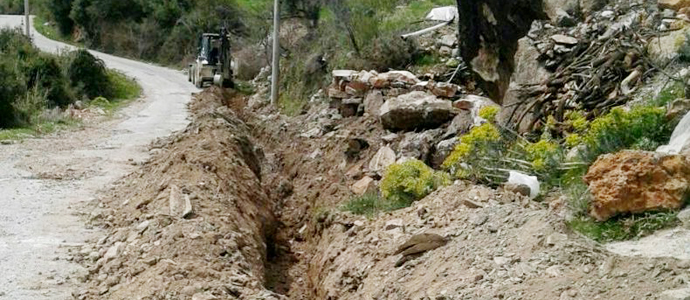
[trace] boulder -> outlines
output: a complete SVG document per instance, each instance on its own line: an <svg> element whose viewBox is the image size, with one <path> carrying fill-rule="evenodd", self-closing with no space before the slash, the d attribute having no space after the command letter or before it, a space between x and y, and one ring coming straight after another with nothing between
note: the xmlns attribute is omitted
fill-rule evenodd
<svg viewBox="0 0 690 300"><path fill-rule="evenodd" d="M659 37L655 37L651 39L647 46L648 55L656 65L666 65L673 59L677 57L681 48L687 39L686 34L687 30L677 30Z"/></svg>
<svg viewBox="0 0 690 300"><path fill-rule="evenodd" d="M373 90L367 95L364 100L364 112L371 116L375 116L379 115L380 108L384 104L384 100L382 92L377 90Z"/></svg>
<svg viewBox="0 0 690 300"><path fill-rule="evenodd" d="M519 99L519 87L525 85L538 85L542 83L549 77L550 73L539 61L540 53L538 49L534 46L529 38L523 38L518 41L518 49L515 55L515 71L512 76L510 86L503 101L503 109L498 113L497 120L498 124L506 125L512 128L515 127L521 132L525 132L532 122L533 115L528 112L520 124L516 124L519 117L527 107L526 105L518 105L522 100Z"/></svg>
<svg viewBox="0 0 690 300"><path fill-rule="evenodd" d="M379 173L377 174L382 175L385 170L392 164L396 162L396 154L391 148L387 146L382 146L378 151L373 157L370 161L368 167L369 167L369 171Z"/></svg>
<svg viewBox="0 0 690 300"><path fill-rule="evenodd" d="M658 5L660 9L668 9L679 10L683 8L690 7L690 0L658 0Z"/></svg>
<svg viewBox="0 0 690 300"><path fill-rule="evenodd" d="M588 184L594 198L590 208L590 215L600 221L604 221L620 213L637 213L665 209L678 209L683 205L685 197L688 193L690 174L690 162L686 157L679 155L670 155L641 151L625 151L614 154L601 155L590 168L583 180Z"/></svg>
<svg viewBox="0 0 690 300"><path fill-rule="evenodd" d="M431 151L435 145L435 141L442 132L439 128L436 130L430 130L419 133L411 132L406 133L403 139L399 144L398 153L400 157L413 158L426 161Z"/></svg>
<svg viewBox="0 0 690 300"><path fill-rule="evenodd" d="M384 103L380 110L379 115L384 128L391 130L409 130L423 128L435 128L451 120L455 114L451 102L446 100L440 100L436 96L426 93L416 91L390 99Z"/></svg>

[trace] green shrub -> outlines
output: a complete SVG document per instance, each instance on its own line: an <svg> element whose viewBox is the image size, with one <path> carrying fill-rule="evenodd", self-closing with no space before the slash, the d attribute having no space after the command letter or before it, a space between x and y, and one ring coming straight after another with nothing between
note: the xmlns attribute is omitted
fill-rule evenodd
<svg viewBox="0 0 690 300"><path fill-rule="evenodd" d="M584 143L587 147L585 158L587 162L593 162L600 154L616 152L637 145L643 150L654 150L655 145L663 144L667 142L674 128L665 117L665 109L661 108L645 106L638 106L627 111L623 108L614 108L607 114L592 121L588 131L583 138Z"/></svg>
<svg viewBox="0 0 690 300"><path fill-rule="evenodd" d="M90 98L94 98L99 96L110 97L112 93L104 62L91 54L86 50L83 49L70 53L66 68L66 72L72 87L80 94Z"/></svg>
<svg viewBox="0 0 690 300"><path fill-rule="evenodd" d="M440 187L450 184L450 177L447 173L435 171L419 160L413 159L402 163L389 166L384 175L381 184L381 191L384 198L389 201L391 209L396 209L410 206L413 202L423 198Z"/></svg>
<svg viewBox="0 0 690 300"><path fill-rule="evenodd" d="M48 55L42 54L28 61L25 71L27 75L27 84L29 89L38 87L44 95L47 101L45 105L51 107L59 106L64 107L74 102L74 97L70 92L67 80L64 74L61 66L55 57Z"/></svg>
<svg viewBox="0 0 690 300"><path fill-rule="evenodd" d="M495 158L500 158L507 148L506 141L502 138L501 134L496 126L490 123L486 123L480 126L475 127L468 133L460 138L460 142L446 159L443 164L442 167L458 178L468 179L478 181L482 181L486 180L486 165L499 162Z"/></svg>

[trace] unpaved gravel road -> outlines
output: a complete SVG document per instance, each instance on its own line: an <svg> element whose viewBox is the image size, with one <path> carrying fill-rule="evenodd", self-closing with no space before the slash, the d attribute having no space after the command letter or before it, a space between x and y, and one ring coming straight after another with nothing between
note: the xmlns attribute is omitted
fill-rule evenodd
<svg viewBox="0 0 690 300"><path fill-rule="evenodd" d="M88 239L98 238L99 231L87 229L76 208L97 197L99 190L106 188L114 181L133 170L133 164L147 159L148 153L146 146L151 140L184 128L188 122L186 104L190 99L190 94L197 91L181 72L100 53L92 52L104 60L109 68L117 69L137 79L145 91L141 99L121 111L115 119L87 125L81 130L60 133L11 145L0 145L0 299L24 300L47 299L72 299L71 295L79 276L84 274L85 270L77 264L66 260L68 251L75 250ZM34 31L34 42L42 51L53 52L69 46L47 39ZM0 26L21 26L22 16L0 16Z"/></svg>

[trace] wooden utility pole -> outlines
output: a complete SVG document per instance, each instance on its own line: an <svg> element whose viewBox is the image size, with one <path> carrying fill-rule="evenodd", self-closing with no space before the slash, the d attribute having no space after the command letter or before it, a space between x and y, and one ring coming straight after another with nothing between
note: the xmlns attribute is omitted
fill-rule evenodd
<svg viewBox="0 0 690 300"><path fill-rule="evenodd" d="M30 37L30 19L29 14L30 16L29 9L29 0L24 0L25 21L25 31L27 36Z"/></svg>
<svg viewBox="0 0 690 300"><path fill-rule="evenodd" d="M279 77L280 47L279 42L280 20L280 0L274 0L274 29L273 34L272 69L272 88L271 101L274 106L276 106L278 102L279 94Z"/></svg>

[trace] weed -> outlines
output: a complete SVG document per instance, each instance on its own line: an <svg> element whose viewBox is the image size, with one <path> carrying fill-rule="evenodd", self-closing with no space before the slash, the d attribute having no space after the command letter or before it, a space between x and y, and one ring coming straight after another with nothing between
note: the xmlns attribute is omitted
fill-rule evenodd
<svg viewBox="0 0 690 300"><path fill-rule="evenodd" d="M685 98L685 88L682 82L672 81L667 84L652 101L650 101L649 105L659 107L665 106L675 100L679 98Z"/></svg>
<svg viewBox="0 0 690 300"><path fill-rule="evenodd" d="M359 215L364 215L368 217L372 217L376 215L381 212L389 210L390 206L386 203L385 199L381 198L377 193L368 193L361 196L357 196L353 197L346 202L341 208L344 211L348 211L354 214Z"/></svg>
<svg viewBox="0 0 690 300"><path fill-rule="evenodd" d="M594 240L601 242L619 241L642 237L648 235L657 230L671 227L678 224L677 212L660 212L654 213L650 212L648 213L638 214L626 216L621 216L602 222L597 222L593 219L583 216L575 218L567 223L572 229Z"/></svg>
<svg viewBox="0 0 690 300"><path fill-rule="evenodd" d="M112 70L108 70L107 73L108 82L110 83L111 91L110 98L117 100L121 100L136 99L141 95L142 91L141 87L134 79L129 77L118 71Z"/></svg>

